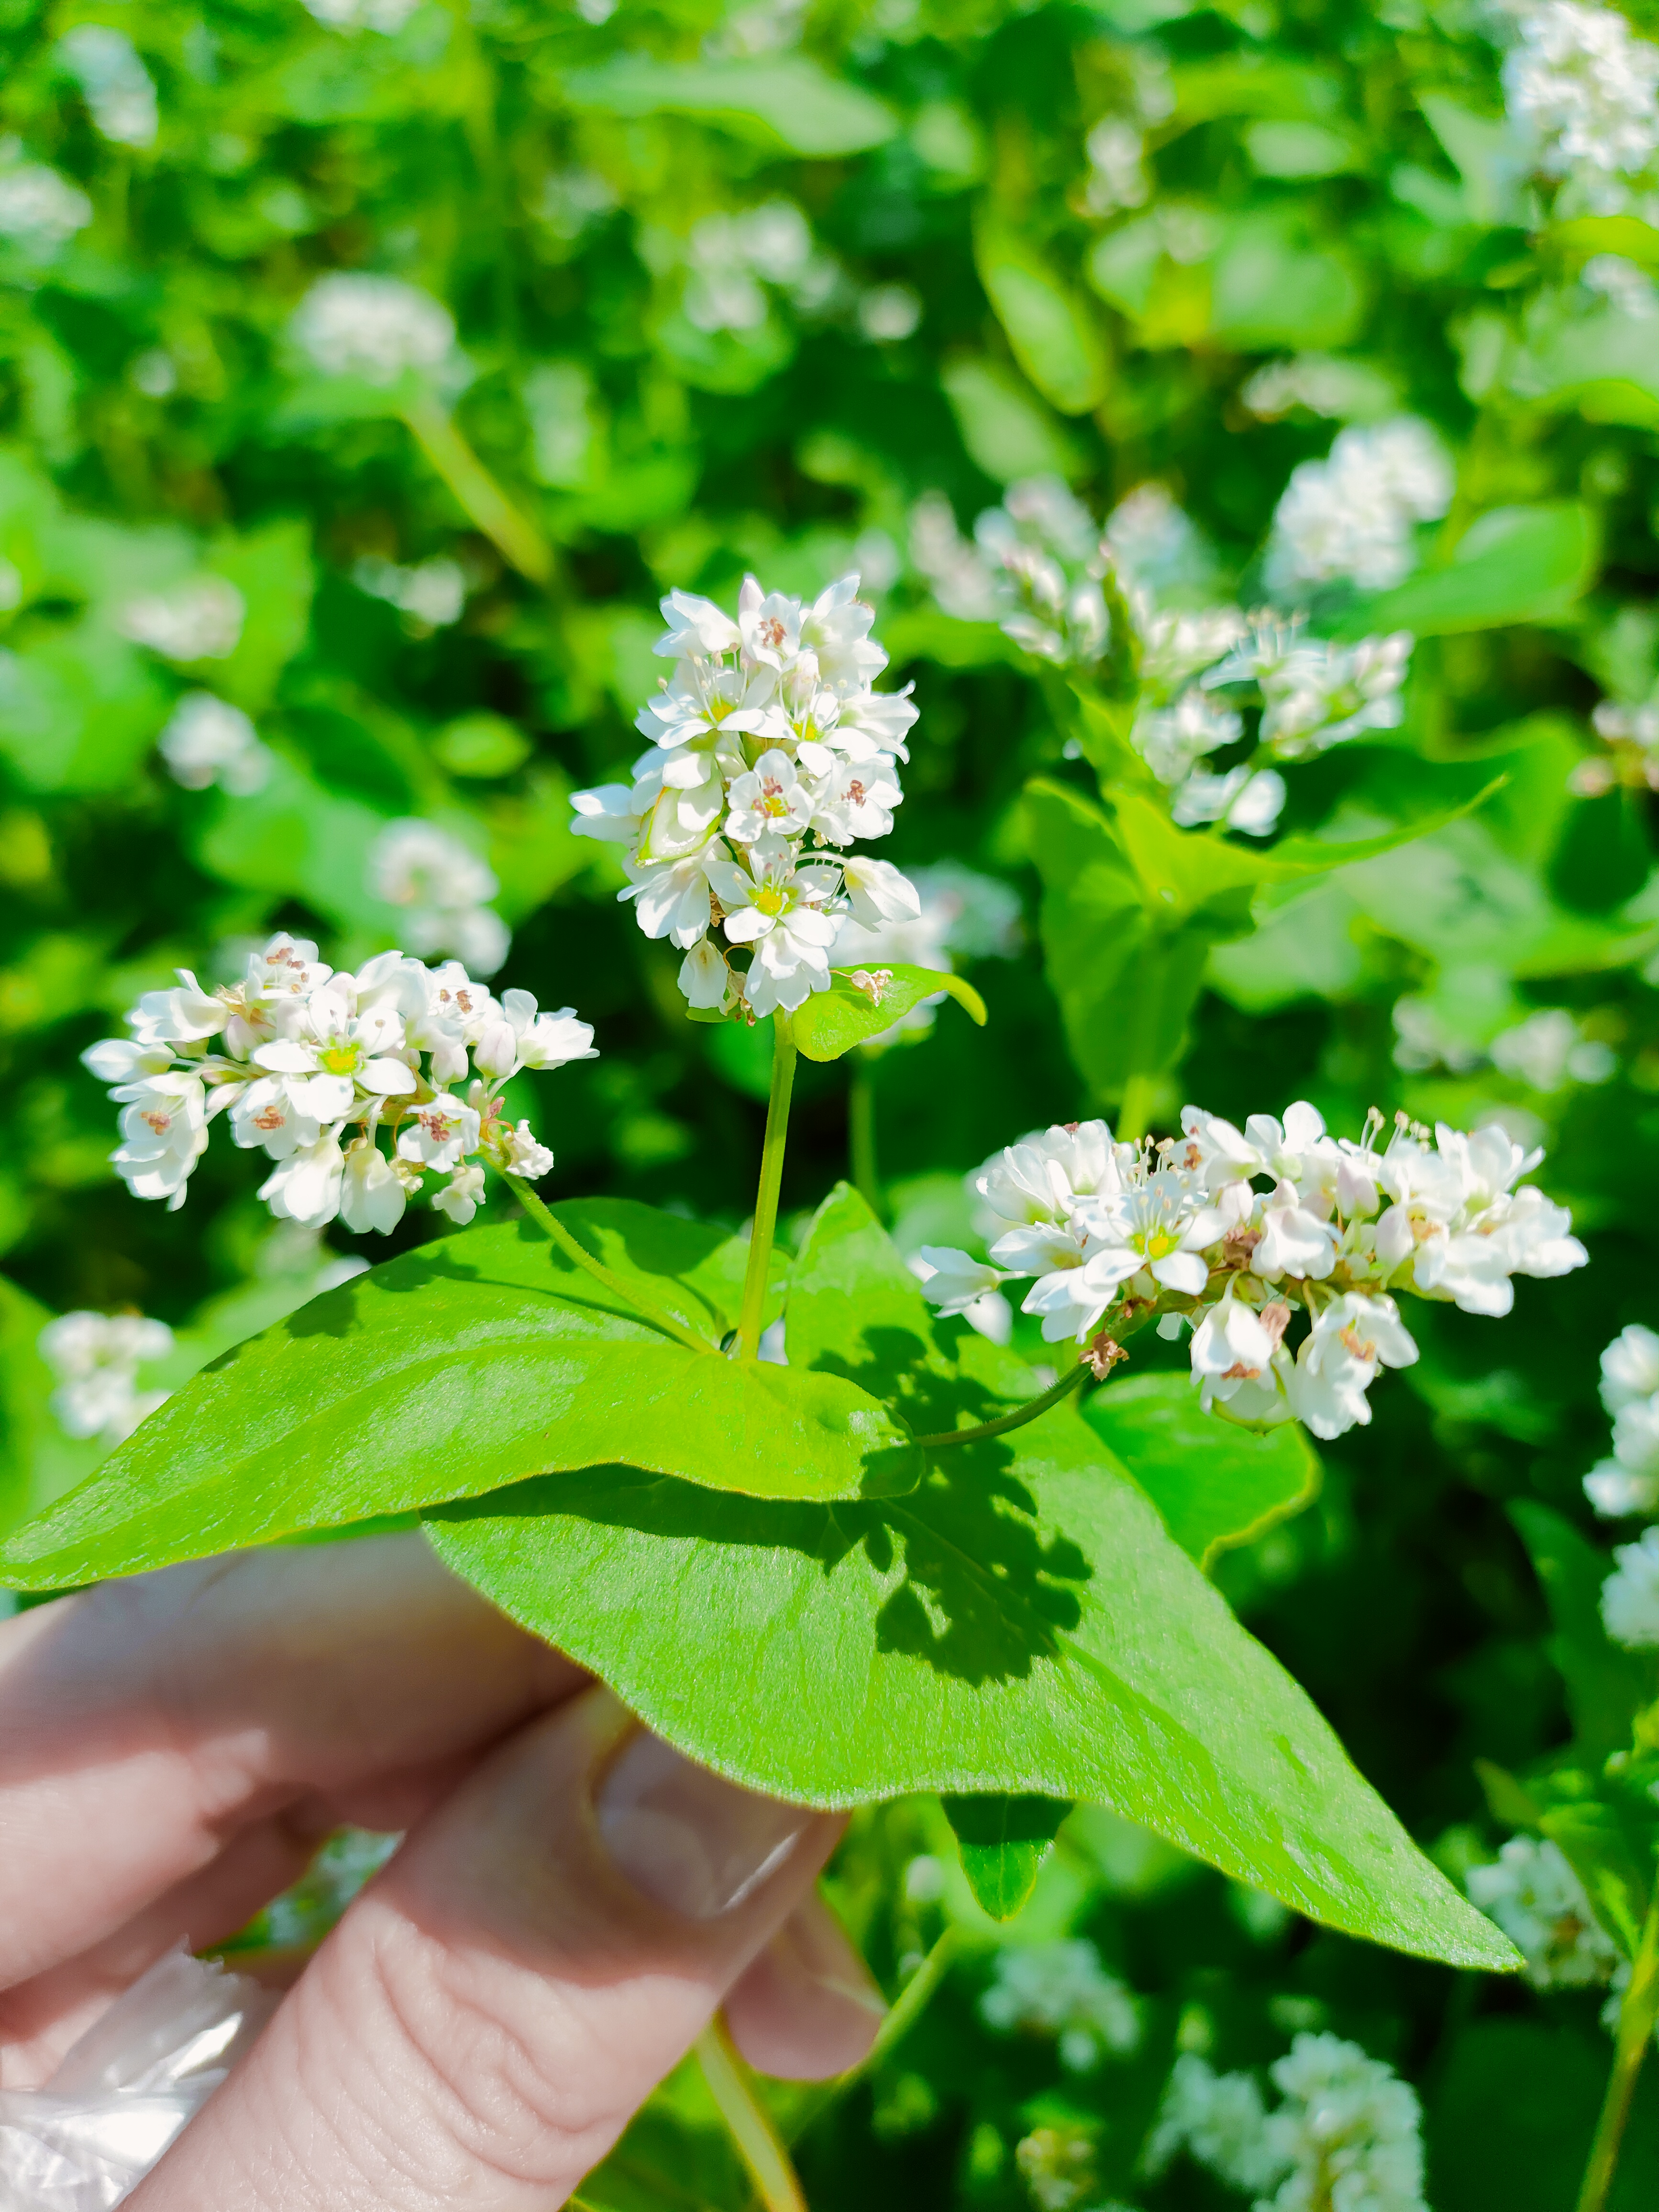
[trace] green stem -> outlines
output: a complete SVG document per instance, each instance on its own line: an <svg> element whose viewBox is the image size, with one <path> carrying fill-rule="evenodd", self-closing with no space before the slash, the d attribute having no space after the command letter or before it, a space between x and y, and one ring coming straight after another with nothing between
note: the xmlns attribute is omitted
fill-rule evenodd
<svg viewBox="0 0 1659 2212"><path fill-rule="evenodd" d="M571 1261L635 1310L644 1320L691 1350L713 1353L718 1348L677 1318L648 1304L636 1291L586 1249L524 1180L503 1170L503 1178L526 1212Z"/></svg>
<svg viewBox="0 0 1659 2212"><path fill-rule="evenodd" d="M878 1220L883 1215L883 1202L878 1168L874 1089L868 1057L860 1048L849 1055L850 1078L848 1104L849 1162L853 1183Z"/></svg>
<svg viewBox="0 0 1659 2212"><path fill-rule="evenodd" d="M1156 1078L1137 1072L1127 1078L1119 1110L1115 1133L1121 1141L1135 1142L1146 1133L1157 1091Z"/></svg>
<svg viewBox="0 0 1659 2212"><path fill-rule="evenodd" d="M723 2024L716 2018L698 2039L694 2049L710 2093L769 2212L807 2212L806 2203L787 2151L770 2118L755 2096Z"/></svg>
<svg viewBox="0 0 1659 2212"><path fill-rule="evenodd" d="M888 2013L867 2054L858 2064L825 2085L820 2095L799 2116L789 2131L789 2141L794 2144L846 2094L879 2066L916 2024L942 1984L959 1944L959 1930L952 1924L942 1932Z"/></svg>
<svg viewBox="0 0 1659 2212"><path fill-rule="evenodd" d="M1657 1889L1644 1921L1630 1979L1620 2007L1613 2068L1578 2200L1577 2212L1602 2212L1609 2196L1639 2071L1659 2014L1659 1893Z"/></svg>
<svg viewBox="0 0 1659 2212"><path fill-rule="evenodd" d="M1012 1431L1032 1421L1073 1392L1092 1371L1089 1362L1084 1358L1065 1373L1042 1395L1004 1415L966 1429L915 1438L921 1449L935 1449L974 1443Z"/></svg>
<svg viewBox="0 0 1659 2212"><path fill-rule="evenodd" d="M780 1007L774 1015L774 1044L770 1093L754 1218L739 1324L738 1350L739 1357L752 1359L757 1357L775 1228L796 1054L790 1015Z"/></svg>
<svg viewBox="0 0 1659 2212"><path fill-rule="evenodd" d="M428 458L474 525L491 540L510 565L535 584L546 585L553 572L553 554L541 534L509 500L446 411L428 396L409 402L403 410L404 421Z"/></svg>

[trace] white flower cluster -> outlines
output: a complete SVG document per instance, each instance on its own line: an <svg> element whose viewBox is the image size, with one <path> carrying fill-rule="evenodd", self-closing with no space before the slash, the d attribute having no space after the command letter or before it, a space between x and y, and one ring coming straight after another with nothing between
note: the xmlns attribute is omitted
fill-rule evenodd
<svg viewBox="0 0 1659 2212"><path fill-rule="evenodd" d="M158 133L159 114L155 86L131 41L123 32L100 24L83 23L66 33L58 51L67 70L79 83L94 125L102 137L114 143L139 147L149 146Z"/></svg>
<svg viewBox="0 0 1659 2212"><path fill-rule="evenodd" d="M261 789L269 779L274 756L259 742L254 724L245 712L210 692L192 690L180 699L156 742L173 779L185 789L203 790L215 785L233 796L245 796Z"/></svg>
<svg viewBox="0 0 1659 2212"><path fill-rule="evenodd" d="M1257 622L1234 650L1199 679L1204 690L1254 684L1262 704L1259 741L1280 759L1293 761L1317 755L1367 730L1396 728L1403 719L1401 692L1414 641L1409 631L1364 638L1351 647L1306 636L1295 620L1286 623Z"/></svg>
<svg viewBox="0 0 1659 2212"><path fill-rule="evenodd" d="M1601 1354L1602 1402L1613 1421L1613 1457L1601 1461L1583 1481L1586 1492L1597 1513L1611 1518L1659 1510L1659 1334L1641 1324L1631 1324Z"/></svg>
<svg viewBox="0 0 1659 2212"><path fill-rule="evenodd" d="M1659 790L1659 697L1638 702L1600 702L1592 712L1592 727L1607 749L1605 754L1589 756L1577 763L1569 777L1570 787L1580 796L1601 796L1620 784L1637 789Z"/></svg>
<svg viewBox="0 0 1659 2212"><path fill-rule="evenodd" d="M45 164L15 161L16 140L0 147L0 158L13 157L0 170L0 234L31 259L45 262L54 257L76 232L91 222L94 209L86 194Z"/></svg>
<svg viewBox="0 0 1659 2212"><path fill-rule="evenodd" d="M1586 1263L1566 1210L1517 1180L1540 1163L1495 1125L1467 1135L1441 1124L1433 1139L1401 1115L1385 1147L1376 1149L1383 1120L1373 1112L1358 1139L1333 1139L1313 1106L1299 1102L1280 1120L1255 1115L1241 1129L1194 1106L1182 1109L1182 1138L1137 1145L1115 1141L1104 1121L1055 1127L1005 1148L972 1181L984 1210L992 1265L949 1248L922 1247L925 1295L945 1314L959 1313L1002 1282L1035 1277L1023 1303L1050 1342L1075 1338L1103 1375L1121 1352L1115 1337L1154 1317L1167 1337L1191 1328L1190 1364L1206 1406L1253 1425L1296 1419L1328 1440L1370 1419L1366 1394L1381 1368L1407 1366L1419 1356L1392 1295L1403 1290L1486 1316L1511 1310L1514 1276L1555 1277ZM1287 1336L1297 1308L1310 1324L1293 1353Z"/></svg>
<svg viewBox="0 0 1659 2212"><path fill-rule="evenodd" d="M39 1334L38 1350L59 1382L50 1401L51 1410L66 1435L80 1440L96 1437L111 1444L118 1443L169 1395L164 1390L139 1390L139 1367L166 1358L173 1348L173 1333L165 1323L138 1314L107 1315L81 1310L64 1315L47 1324Z"/></svg>
<svg viewBox="0 0 1659 2212"><path fill-rule="evenodd" d="M246 608L241 592L228 579L206 574L166 591L140 595L125 603L118 612L117 625L125 635L177 664L186 665L204 659L229 658L240 641Z"/></svg>
<svg viewBox="0 0 1659 2212"><path fill-rule="evenodd" d="M1646 270L1627 258L1615 253L1599 253L1590 257L1579 273L1579 282L1586 291L1607 301L1630 319L1646 321L1659 319L1659 288Z"/></svg>
<svg viewBox="0 0 1659 2212"><path fill-rule="evenodd" d="M1365 590L1387 589L1401 581L1415 565L1414 526L1446 514L1455 483L1450 459L1430 425L1416 417L1404 415L1374 425L1350 427L1339 433L1326 460L1304 462L1295 469L1275 510L1264 574L1275 601L1292 604L1313 586L1345 580Z"/></svg>
<svg viewBox="0 0 1659 2212"><path fill-rule="evenodd" d="M465 610L467 580L459 563L440 556L408 567L374 556L364 556L355 562L350 574L358 589L397 608L413 633L418 635L456 623Z"/></svg>
<svg viewBox="0 0 1659 2212"><path fill-rule="evenodd" d="M1510 115L1540 144L1540 167L1556 176L1578 170L1629 175L1643 172L1659 151L1659 46L1635 36L1626 18L1613 8L1580 4L1577 0L1541 0L1541 4L1523 8L1517 19L1518 41L1505 59L1504 82Z"/></svg>
<svg viewBox="0 0 1659 2212"><path fill-rule="evenodd" d="M679 987L695 1009L745 1005L753 1016L799 1007L812 991L830 988L830 957L844 915L872 928L916 918L921 906L914 886L891 864L847 853L855 842L886 836L902 794L896 773L916 712L908 695L872 690L887 656L868 636L873 616L851 574L828 588L810 606L744 580L735 620L710 600L676 590L661 602L668 632L655 647L676 669L635 720L651 745L634 763L632 786L610 785L574 794L575 833L620 844L641 929L684 951ZM720 929L728 945L751 949L747 972L736 971L711 932Z"/></svg>
<svg viewBox="0 0 1659 2212"><path fill-rule="evenodd" d="M307 11L320 25L345 33L368 29L392 37L403 28L419 0L303 0Z"/></svg>
<svg viewBox="0 0 1659 2212"><path fill-rule="evenodd" d="M1620 1954L1596 1921L1584 1886L1556 1843L1519 1834L1504 1842L1496 1863L1470 1868L1465 1880L1470 1900L1497 1923L1525 1956L1527 1976L1535 1988L1578 1988L1607 1984L1620 1966Z"/></svg>
<svg viewBox="0 0 1659 2212"><path fill-rule="evenodd" d="M979 2012L988 2026L1003 2033L1022 2033L1056 2038L1060 2063L1070 2072L1092 2071L1106 2053L1126 2057L1139 2049L1143 2032L1139 2005L1125 1983L1105 1970L1096 1946L1085 1938L1004 1948L997 1956L993 1979L979 2000Z"/></svg>
<svg viewBox="0 0 1659 2212"><path fill-rule="evenodd" d="M840 265L816 247L805 216L792 200L776 198L738 213L717 212L700 218L683 244L659 234L642 242L660 264L679 260L684 270L684 309L688 321L708 333L757 330L768 319L768 289L779 291L808 312L823 305L840 284Z"/></svg>
<svg viewBox="0 0 1659 2212"><path fill-rule="evenodd" d="M1183 2150L1230 2186L1256 2197L1256 2212L1425 2212L1420 2106L1413 2090L1358 2046L1329 2034L1301 2033L1269 2072L1283 2101L1270 2113L1251 2075L1218 2075L1201 2057L1188 2051L1178 2058L1143 2162L1149 2174L1158 2174Z"/></svg>
<svg viewBox="0 0 1659 2212"><path fill-rule="evenodd" d="M352 376L378 386L391 386L408 374L433 374L447 365L453 349L456 326L447 309L429 294L391 276L338 272L319 278L305 295L290 322L290 335L299 351L319 373L329 376Z"/></svg>
<svg viewBox="0 0 1659 2212"><path fill-rule="evenodd" d="M1143 131L1126 117L1106 116L1092 126L1085 137L1085 149L1088 161L1088 172L1083 191L1084 206L1090 215L1099 217L1145 204L1151 194L1151 182L1146 167L1146 142Z"/></svg>
<svg viewBox="0 0 1659 2212"><path fill-rule="evenodd" d="M446 951L480 975L489 976L500 969L510 947L510 933L499 915L487 903L499 890L498 880L487 864L452 834L424 820L410 818L392 822L379 834L368 854L368 883L372 895L402 911L402 933L415 953L425 957Z"/></svg>
<svg viewBox="0 0 1659 2212"><path fill-rule="evenodd" d="M334 971L318 959L315 945L280 934L249 958L242 981L208 992L185 969L176 988L148 993L126 1018L131 1037L100 1041L82 1058L121 1107L121 1144L111 1160L135 1196L183 1205L189 1176L206 1148L210 1121L225 1114L238 1147L263 1150L276 1164L259 1193L276 1218L318 1228L338 1216L349 1230L391 1232L428 1171L448 1178L432 1202L460 1225L472 1219L484 1185L483 1161L532 1181L547 1173L554 1158L522 1121L512 1127L501 1117L501 1092L513 1074L592 1057L592 1030L568 1009L539 1013L530 994L508 990L499 1002L455 962L434 970L394 950L371 958L356 975ZM377 1143L382 1127L392 1139L389 1158Z"/></svg>

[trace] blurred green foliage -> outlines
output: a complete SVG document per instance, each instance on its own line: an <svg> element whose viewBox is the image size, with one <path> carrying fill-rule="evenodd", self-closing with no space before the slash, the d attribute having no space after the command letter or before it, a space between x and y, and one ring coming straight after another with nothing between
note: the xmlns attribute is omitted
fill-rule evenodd
<svg viewBox="0 0 1659 2212"><path fill-rule="evenodd" d="M98 1451L58 1430L34 1339L52 1311L142 1308L179 1333L162 1387L310 1295L355 1248L271 1229L252 1159L215 1146L180 1214L133 1204L109 1174L110 1110L78 1054L180 962L217 981L272 927L313 935L339 965L398 939L368 856L388 822L423 818L489 862L514 942L504 975L596 1023L602 1058L525 1086L562 1195L623 1192L739 1225L752 1188L767 1073L759 1039L684 1020L668 949L639 936L604 849L570 838L568 794L630 758L661 591L732 592L746 568L795 592L858 566L921 713L895 860L959 859L1015 886L1028 915L1024 951L975 965L991 1028L946 1016L866 1067L896 1235L903 1248L966 1232L960 1174L1025 1127L1117 1104L1126 1078L1111 1007L1138 959L1055 899L1054 813L1091 809L1095 784L1038 673L990 621L943 612L917 544L916 502L942 492L963 528L1018 478L1058 473L1102 516L1143 482L1166 485L1201 530L1212 597L1261 595L1261 548L1291 469L1328 450L1334 427L1410 410L1456 456L1456 496L1411 577L1328 623L1419 635L1406 717L1292 773L1285 829L1378 840L1367 859L1297 878L1243 845L1224 916L1206 876L1168 988L1150 1113L1165 1128L1185 1096L1237 1118L1305 1096L1346 1131L1372 1105L1535 1133L1594 1255L1586 1274L1526 1285L1501 1334L1444 1307L1415 1310L1423 1355L1324 1461L1317 1498L1302 1472L1262 1492L1261 1532L1210 1564L1234 1606L1317 1698L1363 1771L1454 1874L1520 1826L1566 1838L1654 1674L1611 1650L1583 1586L1606 1565L1579 1484L1604 1440L1595 1358L1626 1322L1656 1321L1654 1209L1659 1196L1659 878L1639 751L1595 734L1592 708L1638 716L1656 684L1659 326L1639 290L1659 236L1640 216L1567 208L1514 157L1488 21L1465 2L850 0L526 4L276 0L5 0L0 9L0 1232L9 1521L79 1478ZM1556 2212L1571 2200L1608 2061L1600 1996L1462 1977L1314 1930L1094 1809L1073 1814L1022 1915L1000 1928L971 1899L939 1808L917 1802L860 1816L831 1887L890 1992L951 1928L935 2003L845 2095L780 2094L813 2205L1200 2208L1238 2201L1188 2164L1148 2181L1137 2161L1176 2050L1264 2064L1301 2028L1330 2027L1397 2067L1424 2096L1435 2212ZM394 275L446 302L465 367L435 424L410 393L307 374L289 331L310 284L335 269ZM1000 1948L1087 1935L1141 2008L1136 2052L1068 2071L1051 2037L997 2034L976 2007ZM690 2076L672 2083L592 2189L595 2204L740 2205L744 2186ZM258 791L182 788L155 750L180 697L204 689L246 713L272 758ZM785 1209L808 1208L847 1165L847 1067L801 1067ZM133 603L212 580L240 596L235 636L165 653L136 636ZM1648 2081L1613 2202L1651 2203L1659 2105ZM116 30L137 68L100 92L64 41L82 24ZM59 221L5 215L32 164L64 180ZM1501 776L1486 803L1410 843L1389 832L1464 807ZM1619 295L1586 281L1609 254L1633 273Z"/></svg>

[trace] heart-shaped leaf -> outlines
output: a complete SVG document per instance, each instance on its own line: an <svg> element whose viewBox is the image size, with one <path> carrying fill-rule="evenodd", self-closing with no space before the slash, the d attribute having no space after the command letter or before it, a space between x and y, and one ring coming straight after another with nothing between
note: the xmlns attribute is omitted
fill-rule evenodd
<svg viewBox="0 0 1659 2212"><path fill-rule="evenodd" d="M1292 1423L1259 1434L1204 1411L1188 1376L1156 1374L1115 1380L1085 1402L1084 1417L1155 1502L1176 1542L1207 1572L1222 1552L1255 1538L1312 1501L1318 1490L1322 1467L1304 1430Z"/></svg>
<svg viewBox="0 0 1659 2212"><path fill-rule="evenodd" d="M956 999L982 1027L988 1014L981 995L959 975L909 965L884 963L866 968L833 970L830 989L812 994L793 1016L793 1033L798 1049L810 1060L827 1063L879 1036L923 1001L945 994Z"/></svg>
<svg viewBox="0 0 1659 2212"><path fill-rule="evenodd" d="M1316 1920L1456 1964L1512 1966L1513 1949L1416 1849L1298 1686L1243 1630L1090 1425L1066 1403L1007 1437L935 1449L923 1483L906 1498L799 1504L738 1497L623 1468L562 1473L441 1508L427 1518L438 1554L514 1618L592 1668L670 1742L735 1779L793 1801L835 1807L919 1790L1042 1796L1104 1803ZM951 1407L981 1413L1036 1389L1006 1352L970 1350L963 1323L933 1322L892 1247L854 1194L842 1189L822 1208L793 1275L785 1329L793 1362L840 1365L868 1389L948 1430Z"/></svg>
<svg viewBox="0 0 1659 2212"><path fill-rule="evenodd" d="M963 1870L976 1901L994 1920L1012 1919L1029 1899L1060 1827L1072 1808L1068 1802L1040 1796L945 1796L942 1807L957 1836Z"/></svg>
<svg viewBox="0 0 1659 2212"><path fill-rule="evenodd" d="M841 1377L693 1352L645 1323L524 1223L443 1238L337 1287L212 1364L149 1419L91 1480L11 1534L3 1556L5 1578L19 1588L62 1587L474 1495L546 1468L591 1466L626 1455L636 1467L775 1498L854 1497L915 1482L921 1463L910 1438L875 1400ZM562 1219L652 1299L715 1333L729 1316L745 1249L709 1229L620 1200L561 1210Z"/></svg>

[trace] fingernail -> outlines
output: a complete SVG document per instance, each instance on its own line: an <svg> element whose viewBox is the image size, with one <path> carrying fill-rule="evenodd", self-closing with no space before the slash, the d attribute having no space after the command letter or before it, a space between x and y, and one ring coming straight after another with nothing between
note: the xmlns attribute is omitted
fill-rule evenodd
<svg viewBox="0 0 1659 2212"><path fill-rule="evenodd" d="M784 1862L812 1816L804 1810L744 1790L682 1757L659 1739L641 1729L632 1736L605 1773L595 1798L597 1824L612 1861L632 1884L658 1905L693 1919L710 1920L738 1906Z"/></svg>

